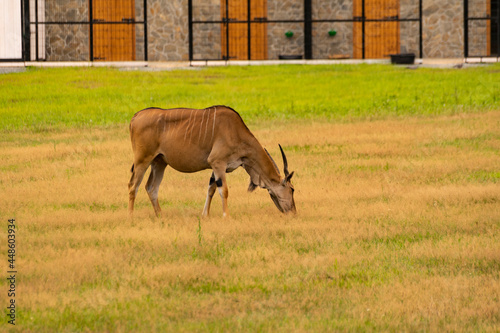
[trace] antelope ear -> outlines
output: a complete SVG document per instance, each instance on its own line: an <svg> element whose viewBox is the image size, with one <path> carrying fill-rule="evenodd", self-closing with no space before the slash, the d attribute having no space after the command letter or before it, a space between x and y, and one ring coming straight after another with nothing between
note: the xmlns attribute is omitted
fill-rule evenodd
<svg viewBox="0 0 500 333"><path fill-rule="evenodd" d="M253 192L257 187L257 185L253 183L251 179L250 178L250 183L248 188L248 192Z"/></svg>

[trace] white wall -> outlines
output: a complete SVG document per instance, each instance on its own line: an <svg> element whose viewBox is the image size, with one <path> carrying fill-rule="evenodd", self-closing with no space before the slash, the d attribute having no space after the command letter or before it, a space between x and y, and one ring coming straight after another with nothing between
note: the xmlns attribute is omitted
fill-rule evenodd
<svg viewBox="0 0 500 333"><path fill-rule="evenodd" d="M21 0L0 0L0 59L22 59L22 33L21 10Z"/></svg>

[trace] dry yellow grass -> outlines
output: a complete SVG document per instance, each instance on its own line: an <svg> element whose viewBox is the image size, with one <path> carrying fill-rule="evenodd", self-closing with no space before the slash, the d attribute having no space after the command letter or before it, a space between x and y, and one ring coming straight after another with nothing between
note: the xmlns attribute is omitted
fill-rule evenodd
<svg viewBox="0 0 500 333"><path fill-rule="evenodd" d="M285 148L294 177L298 216L281 216L264 190L247 193L248 177L241 168L228 176L230 220L221 219L220 199L216 196L210 218L200 220L210 171L185 175L168 168L159 194L164 216L157 220L142 184L137 201L135 221L127 220L127 185L132 158L127 126L40 134L1 134L0 213L3 222L15 216L17 226L19 297L18 327L33 331L241 330L320 331L340 330L469 331L497 331L500 323L500 111L482 114L345 123L291 122L250 126L257 137L279 162L278 142ZM7 285L3 278L0 286L3 294ZM6 254L5 236L0 248Z"/></svg>

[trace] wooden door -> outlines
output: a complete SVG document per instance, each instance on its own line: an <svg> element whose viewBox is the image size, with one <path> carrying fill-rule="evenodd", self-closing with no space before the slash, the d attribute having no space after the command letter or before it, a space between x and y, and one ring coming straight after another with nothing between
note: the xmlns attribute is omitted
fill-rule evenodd
<svg viewBox="0 0 500 333"><path fill-rule="evenodd" d="M226 23L222 23L221 28L221 36L222 40L221 45L223 59L236 60L249 60L249 31L250 33L250 59L255 60L260 60L267 59L267 24L265 22L267 18L267 0L221 0L221 16ZM248 5L248 1L250 1L250 22L254 22L249 24Z"/></svg>
<svg viewBox="0 0 500 333"><path fill-rule="evenodd" d="M135 21L135 0L92 0L93 25L93 52L94 60L99 61L128 61L135 60L136 56L135 47L135 24L129 24ZM114 22L106 25L105 22Z"/></svg>
<svg viewBox="0 0 500 333"><path fill-rule="evenodd" d="M365 0L365 17L367 21L365 23L364 36L365 58L369 59L388 58L390 54L396 54L400 53L400 26L397 20L399 17L399 0ZM362 0L354 0L353 17L359 21L353 23L353 57L359 59L363 57L363 45ZM385 20L383 21L369 21L371 20Z"/></svg>

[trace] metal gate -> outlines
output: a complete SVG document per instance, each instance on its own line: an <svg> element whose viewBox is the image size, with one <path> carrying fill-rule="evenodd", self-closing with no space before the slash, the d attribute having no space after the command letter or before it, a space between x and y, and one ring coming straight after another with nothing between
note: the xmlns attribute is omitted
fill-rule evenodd
<svg viewBox="0 0 500 333"><path fill-rule="evenodd" d="M334 1L290 0L286 1L264 0L216 0L212 1L188 0L189 14L189 60L224 60L287 59L370 58L386 58L393 53L414 53L422 58L422 0L406 3L404 10L399 7L400 0L370 0Z"/></svg>
<svg viewBox="0 0 500 333"><path fill-rule="evenodd" d="M434 35L423 41L423 20L422 0L191 0L3 0L0 27L4 32L0 37L0 61L24 60L29 61L107 61L148 60L148 3L153 4L149 15L155 15L152 24L152 45L185 42L186 32L188 41L187 50L175 59L186 57L190 60L294 59L384 58L393 53L413 53L419 57L444 54L432 50L447 47L438 41L443 32L453 36L453 56L477 57L500 56L500 0L465 0L457 2L437 2L425 8L426 15L433 15L431 27L424 27L429 30L436 28ZM182 9L182 23L158 28L163 19L167 23L172 19L169 15L170 3L175 1ZM437 12L444 7L443 12L459 15L441 26ZM21 4L21 30L19 24L19 4ZM163 38L179 34L181 39ZM22 60L18 55L22 49Z"/></svg>
<svg viewBox="0 0 500 333"><path fill-rule="evenodd" d="M29 40L25 43L28 55L26 60L39 61L43 60L50 61L122 61L147 60L147 0L23 0L25 5L28 9Z"/></svg>
<svg viewBox="0 0 500 333"><path fill-rule="evenodd" d="M481 57L500 56L500 49L499 51L500 39L499 27L500 19L500 0L464 0L464 57Z"/></svg>

